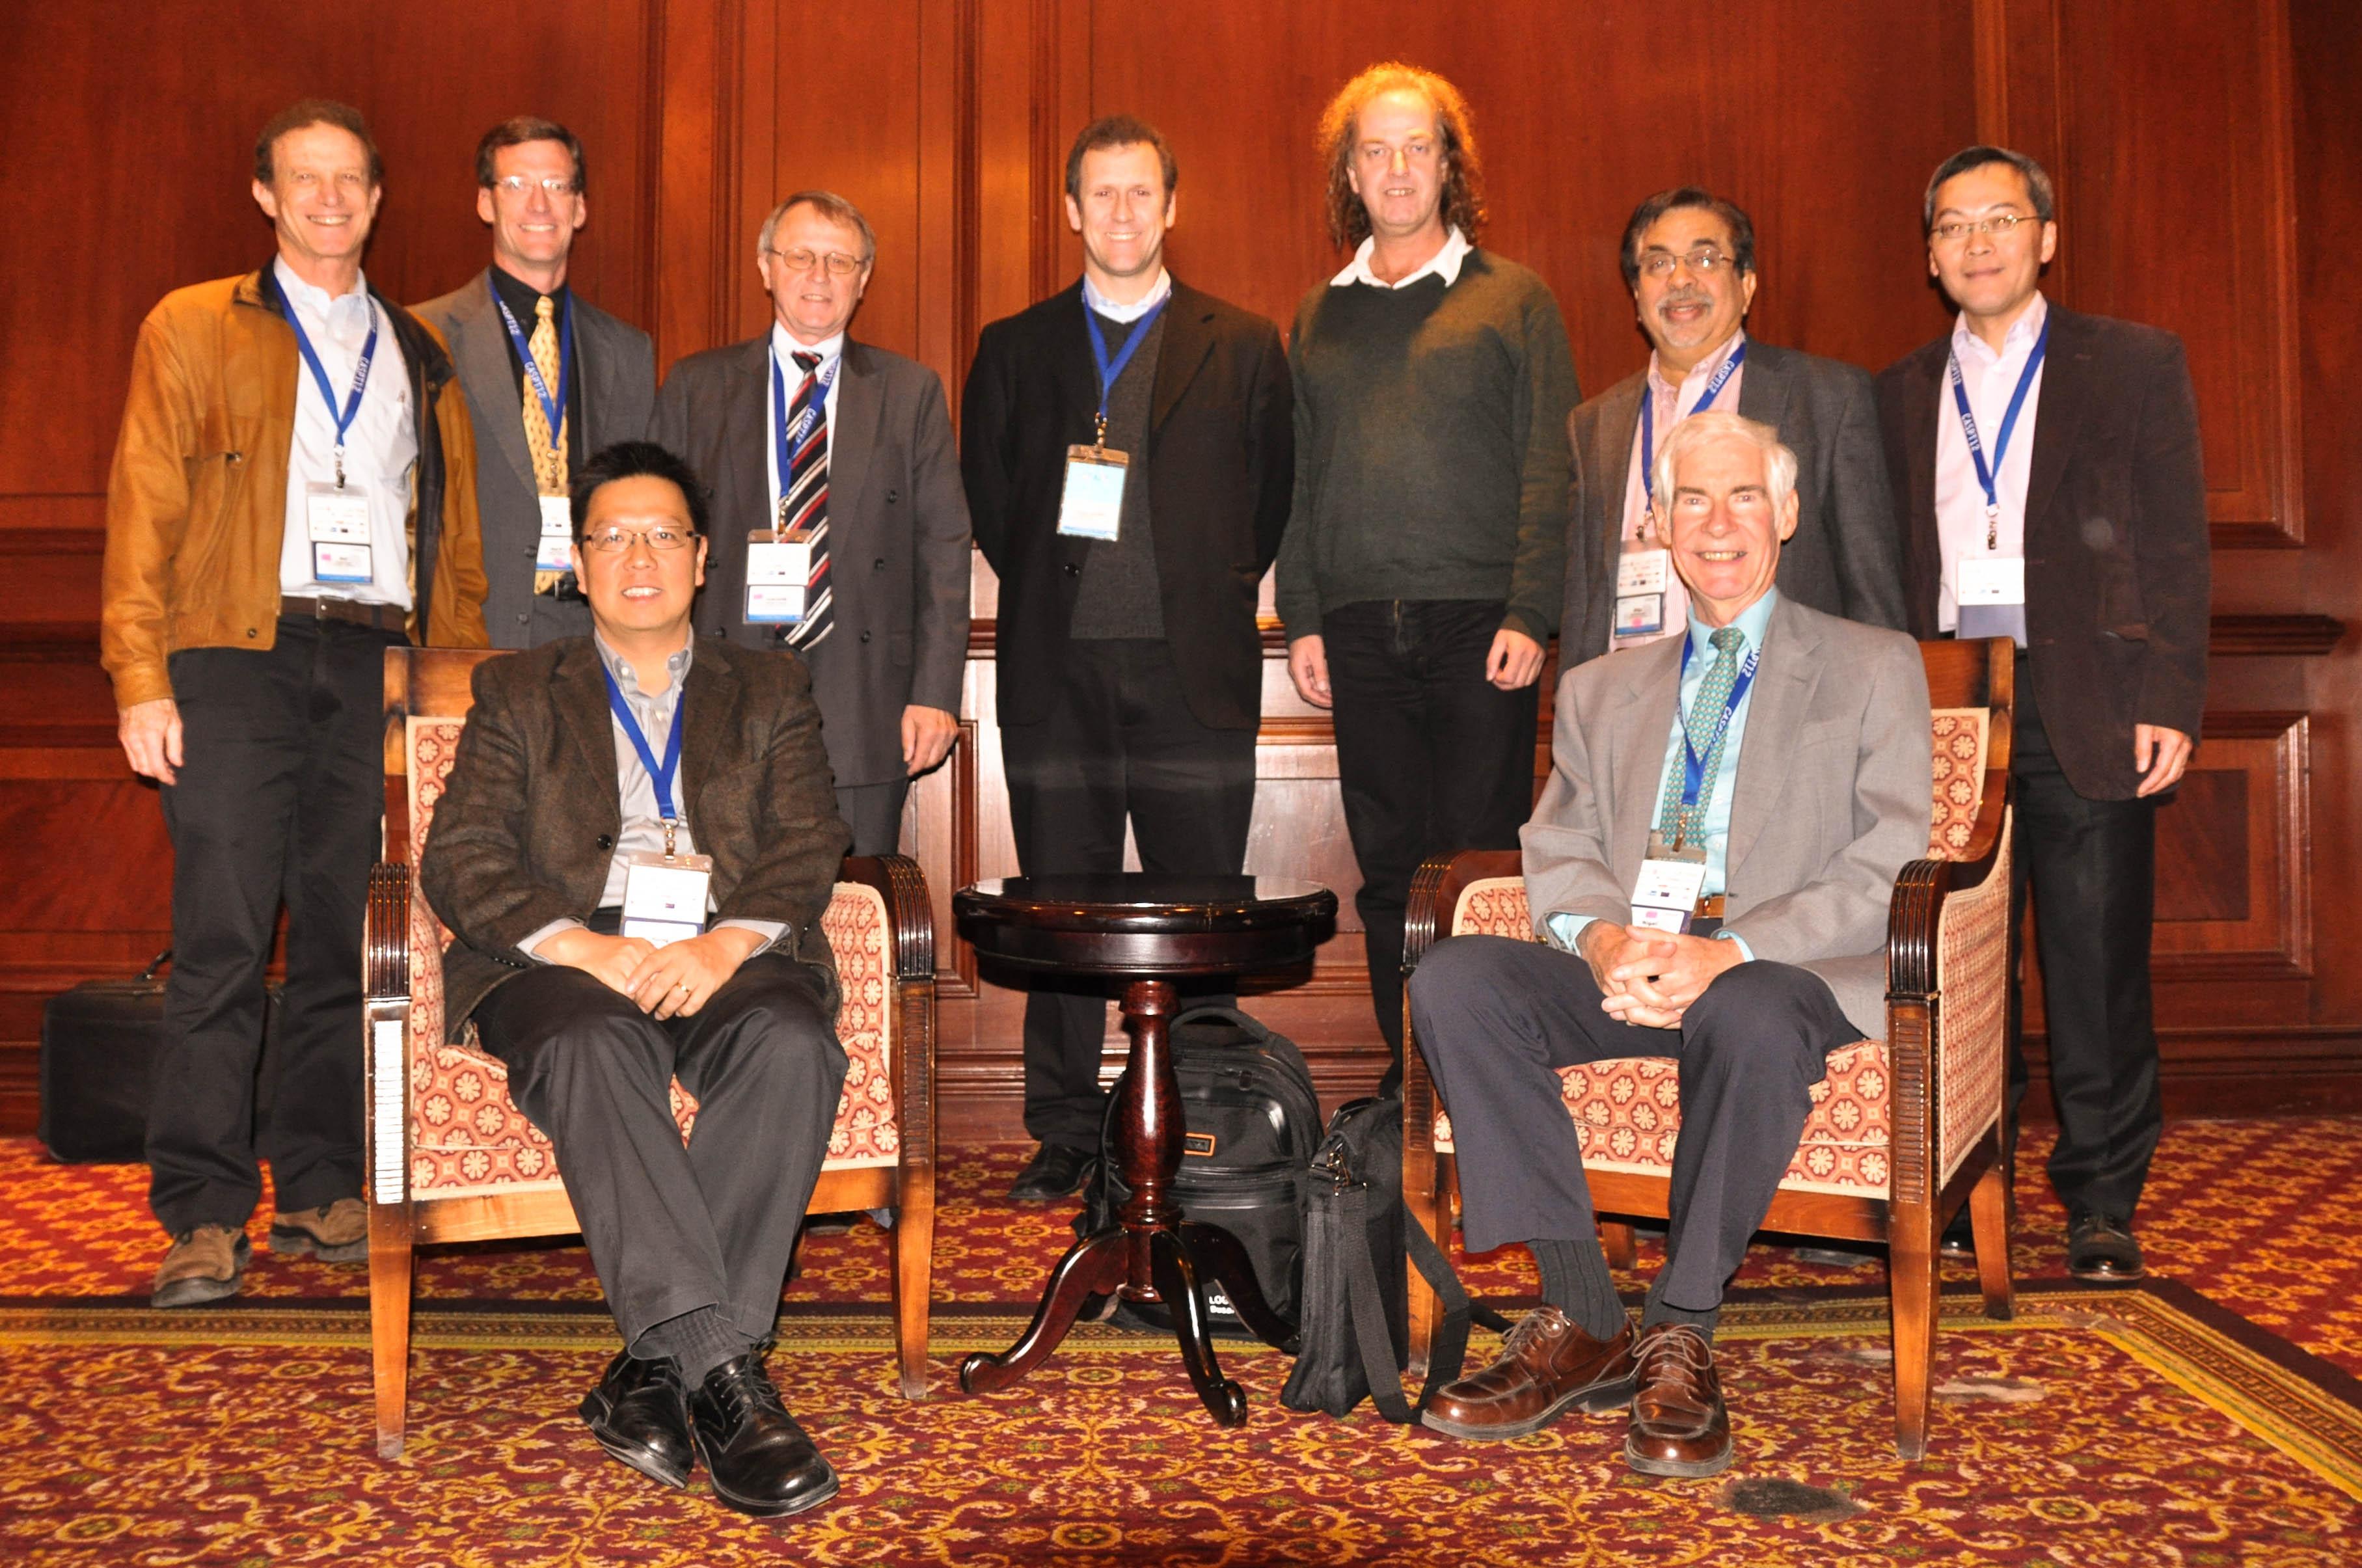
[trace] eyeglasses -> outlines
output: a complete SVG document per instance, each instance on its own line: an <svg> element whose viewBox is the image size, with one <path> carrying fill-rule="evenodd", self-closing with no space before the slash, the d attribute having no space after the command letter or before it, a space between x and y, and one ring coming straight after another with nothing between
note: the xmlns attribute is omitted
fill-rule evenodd
<svg viewBox="0 0 2362 1568"><path fill-rule="evenodd" d="M1701 246L1680 257L1663 249L1648 252L1639 260L1639 269L1643 274L1655 279L1670 277L1679 266L1685 265L1697 276L1709 278L1724 269L1735 266L1733 259L1711 246Z"/></svg>
<svg viewBox="0 0 2362 1568"><path fill-rule="evenodd" d="M1971 235L1991 235L1996 237L2006 237L2020 225L2038 224L2041 220L2037 215L2004 213L1974 221L1952 220L1934 225L1929 233L1933 239L1947 244L1959 243Z"/></svg>
<svg viewBox="0 0 2362 1568"><path fill-rule="evenodd" d="M831 252L824 255L800 248L789 250L770 249L767 253L779 259L791 272L804 273L824 265L829 275L841 278L850 276L866 264L866 259L841 252Z"/></svg>
<svg viewBox="0 0 2362 1568"><path fill-rule="evenodd" d="M577 179L571 176L549 176L534 179L520 175L508 175L493 181L493 188L513 196L520 195L535 187L553 198L572 193L579 188Z"/></svg>
<svg viewBox="0 0 2362 1568"><path fill-rule="evenodd" d="M621 554L643 543L653 552L668 552L684 548L697 536L691 531L661 525L643 530L609 526L584 536L580 541L581 548L602 554Z"/></svg>

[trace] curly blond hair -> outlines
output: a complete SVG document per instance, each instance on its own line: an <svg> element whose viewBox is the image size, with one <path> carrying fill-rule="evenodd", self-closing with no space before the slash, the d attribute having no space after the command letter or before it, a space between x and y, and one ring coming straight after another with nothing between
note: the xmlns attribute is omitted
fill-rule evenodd
<svg viewBox="0 0 2362 1568"><path fill-rule="evenodd" d="M1341 248L1355 247L1372 232L1366 211L1350 179L1359 114L1374 97L1401 88L1419 93L1433 105L1445 160L1441 215L1447 226L1457 226L1472 245L1477 241L1487 215L1484 198L1482 164L1475 139L1473 115L1462 94L1442 76L1403 62L1391 61L1373 64L1346 83L1330 101L1320 116L1316 139L1327 164L1326 217L1332 243Z"/></svg>

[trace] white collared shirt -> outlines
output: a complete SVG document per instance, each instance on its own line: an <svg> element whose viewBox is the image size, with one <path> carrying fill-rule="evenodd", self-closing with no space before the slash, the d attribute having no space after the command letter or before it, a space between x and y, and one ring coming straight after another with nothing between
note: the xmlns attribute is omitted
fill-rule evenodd
<svg viewBox="0 0 2362 1568"><path fill-rule="evenodd" d="M1994 480L2000 510L1993 548L1987 549L1986 502L1960 421L1947 367L1937 391L1937 444L1935 467L1935 507L1941 558L1937 629L1956 630L1958 615L1955 590L1959 561L1976 556L2019 557L2024 551L2026 499L2041 392L2047 370L2036 370ZM2011 399L2047 319L2047 302L2040 293L2010 326L1998 354L1970 328L1964 312L1957 320L1950 344L1989 463Z"/></svg>
<svg viewBox="0 0 2362 1568"><path fill-rule="evenodd" d="M1676 425L1694 411L1708 383L1746 338L1743 328L1703 357L1677 385L1666 380L1658 356L1652 351L1641 395L1652 401L1655 440L1660 450ZM1620 537L1627 552L1642 547L1664 547L1669 541L1659 536L1647 547L1638 545L1650 505L1643 478L1642 425L1636 416ZM1639 646L1680 633L1686 622L1688 593L1677 576L1669 569L1659 633L1618 637L1611 628L1609 649ZM1746 369L1743 360L1716 394L1715 410L1736 412Z"/></svg>
<svg viewBox="0 0 2362 1568"><path fill-rule="evenodd" d="M830 368L841 358L847 337L842 331L813 346L798 341L775 321L770 336L770 354L778 366L780 382L791 408L804 374L790 356L795 353L818 354L821 358L813 371L832 378L822 407L833 456L834 441L833 421L839 404L843 375L842 370ZM776 403L771 377L766 369L767 423L764 442L767 491L767 519L776 517L781 495L782 475L778 472L778 429L784 412Z"/></svg>
<svg viewBox="0 0 2362 1568"><path fill-rule="evenodd" d="M1156 280L1145 294L1136 301L1127 304L1120 304L1108 300L1086 276L1082 282L1082 295L1087 307L1098 315L1120 323L1131 323L1143 316L1171 295L1173 282L1168 271L1161 267Z"/></svg>
<svg viewBox="0 0 2362 1568"><path fill-rule="evenodd" d="M408 534L413 474L419 452L407 368L390 319L373 305L364 279L357 279L354 290L337 299L297 277L282 258L273 261L275 283L292 305L337 394L337 407L331 411L308 367L297 352L296 392L281 545L281 580L283 594L344 599L410 608L414 601L409 579ZM308 521L307 485L336 480L336 414L341 412L374 316L380 333L359 414L347 434L343 465L347 488L360 490L367 496L372 580L322 584L315 579Z"/></svg>
<svg viewBox="0 0 2362 1568"><path fill-rule="evenodd" d="M1330 280L1332 287L1360 283L1377 288L1402 289L1431 274L1440 275L1447 288L1454 283L1463 262L1473 248L1456 226L1450 227L1444 244L1429 261L1405 277L1391 283L1380 280L1372 271L1369 263L1374 249L1374 236L1364 239L1347 266Z"/></svg>

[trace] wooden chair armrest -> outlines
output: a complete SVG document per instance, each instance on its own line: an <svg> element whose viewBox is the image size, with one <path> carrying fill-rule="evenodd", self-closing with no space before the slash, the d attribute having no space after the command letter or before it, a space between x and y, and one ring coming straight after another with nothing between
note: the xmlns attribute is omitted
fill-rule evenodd
<svg viewBox="0 0 2362 1568"><path fill-rule="evenodd" d="M412 874L407 863L380 862L370 869L366 889L364 920L364 965L365 996L371 999L407 999L411 994L410 915Z"/></svg>
<svg viewBox="0 0 2362 1568"><path fill-rule="evenodd" d="M892 969L898 980L922 979L932 982L935 974L933 915L922 873L916 861L902 855L845 857L837 879L859 883L874 889L883 900L893 942Z"/></svg>
<svg viewBox="0 0 2362 1568"><path fill-rule="evenodd" d="M1422 863L1412 878L1406 913L1403 967L1407 977L1434 944L1450 934L1449 925L1462 892L1473 882L1490 878L1518 877L1522 875L1522 854L1515 850L1464 850L1452 855L1433 856Z"/></svg>
<svg viewBox="0 0 2362 1568"><path fill-rule="evenodd" d="M1944 900L1953 892L1981 886L2001 863L2002 838L2009 820L2009 782L2006 775L1989 776L1967 855L1955 860L1919 859L1907 864L1899 875L1891 901L1888 948L1888 989L1890 1000L1904 999L1923 1001L1938 994L1937 937Z"/></svg>

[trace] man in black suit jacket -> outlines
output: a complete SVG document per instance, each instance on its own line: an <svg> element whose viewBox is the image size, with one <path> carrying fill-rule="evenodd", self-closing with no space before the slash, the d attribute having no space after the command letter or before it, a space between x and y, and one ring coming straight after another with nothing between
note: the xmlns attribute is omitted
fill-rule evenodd
<svg viewBox="0 0 2362 1568"><path fill-rule="evenodd" d="M1898 629L1904 624L1897 539L1871 380L1856 366L1765 343L1742 329L1756 287L1755 229L1744 210L1695 186L1657 193L1636 207L1624 234L1619 259L1640 326L1652 344L1650 364L1576 407L1568 422L1573 469L1573 520L1560 641L1562 672L1601 654L1677 633L1685 623L1681 581L1663 567L1663 543L1648 529L1649 436L1660 448L1677 421L1704 407L1730 410L1774 428L1798 460L1799 527L1782 550L1778 588L1790 600L1856 622Z"/></svg>
<svg viewBox="0 0 2362 1568"><path fill-rule="evenodd" d="M2060 1132L2048 1173L2070 1216L2068 1266L2081 1278L2138 1278L2143 1265L2130 1224L2162 1125L2149 973L2156 807L2185 770L2202 724L2209 626L2210 562L2196 404L2180 339L2154 327L2071 312L2045 301L2038 282L2058 241L2050 180L2035 160L2000 148L1973 147L1945 161L1930 182L1923 213L1931 271L1960 310L1955 330L1900 360L1879 378L1882 422L1902 535L1910 626L1916 636L2011 635L2018 644L2014 758L2017 863L2037 909L2051 1078ZM2013 1088L2024 1092L2025 1065L2013 1058Z"/></svg>
<svg viewBox="0 0 2362 1568"><path fill-rule="evenodd" d="M472 415L480 460L475 474L488 585L485 617L493 646L520 649L590 631L590 612L566 564L572 547L568 498L571 470L594 451L644 436L657 390L649 335L592 305L567 282L571 244L588 216L581 146L568 127L548 119L518 116L486 131L477 149L478 214L492 229L493 262L459 288L414 308L445 336ZM554 426L544 411L563 404Z"/></svg>
<svg viewBox="0 0 2362 1568"><path fill-rule="evenodd" d="M1293 457L1291 380L1276 331L1268 322L1172 280L1162 263L1163 235L1175 216L1174 157L1157 131L1131 116L1108 116L1082 131L1066 162L1066 216L1084 242L1084 280L983 332L964 394L962 465L977 540L999 578L998 702L1017 853L1028 875L1121 869L1127 814L1146 870L1236 874L1242 866L1253 801L1262 663L1255 601L1288 517ZM1099 1139L1105 998L1036 989L1025 1013L1026 1128L1042 1144L1010 1196L1047 1199L1075 1189ZM1110 536L1063 504L1073 451L1098 443L1128 458Z"/></svg>
<svg viewBox="0 0 2362 1568"><path fill-rule="evenodd" d="M841 812L855 830L855 854L894 854L910 779L941 763L956 739L969 625L970 531L941 380L919 362L849 337L847 329L876 264L875 233L854 204L825 191L794 193L775 208L759 233L757 266L773 305L774 326L764 337L692 356L673 366L657 400L650 438L688 458L713 497L711 578L696 611L699 630L753 648L793 647L810 667ZM748 619L749 534L770 528L785 511L787 523L814 534L803 614L794 622ZM783 464L779 452L792 434L799 438Z"/></svg>
<svg viewBox="0 0 2362 1568"><path fill-rule="evenodd" d="M664 449L631 442L594 454L574 479L575 569L589 601L595 632L479 667L471 712L419 867L423 892L454 936L445 956L446 1017L454 1040L472 1019L485 1049L506 1064L514 1102L555 1143L567 1188L625 1346L579 1408L604 1449L653 1479L682 1486L701 1451L719 1498L758 1516L798 1512L834 1495L837 1476L781 1405L762 1362L796 1234L827 1148L847 1062L832 1027L838 988L821 920L850 834L834 811L809 676L797 659L693 636L690 607L704 573L703 507L688 466ZM640 927L636 878L679 875L700 856L711 863L709 886L682 894L689 922ZM674 1077L700 1102L693 1135L684 1147L667 1098Z"/></svg>

